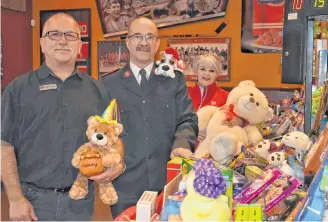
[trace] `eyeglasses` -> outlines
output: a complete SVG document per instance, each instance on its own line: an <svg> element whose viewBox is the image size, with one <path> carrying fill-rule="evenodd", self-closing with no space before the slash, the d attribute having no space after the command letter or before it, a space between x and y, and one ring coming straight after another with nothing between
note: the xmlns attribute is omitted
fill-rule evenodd
<svg viewBox="0 0 328 222"><path fill-rule="evenodd" d="M136 40L140 42L144 40L148 42L149 41L153 41L158 39L159 37L151 35L150 35L134 34L127 37L128 38L129 38L133 40Z"/></svg>
<svg viewBox="0 0 328 222"><path fill-rule="evenodd" d="M43 37L49 36L47 37L52 40L57 41L61 40L62 36L64 35L66 40L69 41L75 41L79 39L79 34L75 32L68 32L52 31L48 31Z"/></svg>

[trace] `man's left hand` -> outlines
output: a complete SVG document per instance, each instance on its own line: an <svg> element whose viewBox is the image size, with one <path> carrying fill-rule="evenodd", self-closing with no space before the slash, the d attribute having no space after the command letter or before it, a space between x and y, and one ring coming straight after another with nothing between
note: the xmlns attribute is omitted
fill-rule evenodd
<svg viewBox="0 0 328 222"><path fill-rule="evenodd" d="M170 157L171 157L172 160L175 157L179 157L195 160L194 154L188 149L184 148L175 148L171 153Z"/></svg>
<svg viewBox="0 0 328 222"><path fill-rule="evenodd" d="M106 171L99 175L90 177L89 179L97 182L108 181L112 181L122 174L124 166L122 163L119 163L119 164L112 168L110 168L106 169Z"/></svg>

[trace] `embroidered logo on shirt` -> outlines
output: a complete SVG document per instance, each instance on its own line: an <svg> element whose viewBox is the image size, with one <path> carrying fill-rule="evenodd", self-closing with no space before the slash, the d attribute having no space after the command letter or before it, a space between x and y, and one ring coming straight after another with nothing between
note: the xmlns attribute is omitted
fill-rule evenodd
<svg viewBox="0 0 328 222"><path fill-rule="evenodd" d="M131 72L132 71L129 70L125 71L124 76L126 78L130 77L131 76Z"/></svg>
<svg viewBox="0 0 328 222"><path fill-rule="evenodd" d="M216 105L216 101L211 101L210 104L211 105L215 106Z"/></svg>
<svg viewBox="0 0 328 222"><path fill-rule="evenodd" d="M47 85L43 85L39 86L40 91L50 90L53 89L57 89L57 85L55 84L49 84Z"/></svg>

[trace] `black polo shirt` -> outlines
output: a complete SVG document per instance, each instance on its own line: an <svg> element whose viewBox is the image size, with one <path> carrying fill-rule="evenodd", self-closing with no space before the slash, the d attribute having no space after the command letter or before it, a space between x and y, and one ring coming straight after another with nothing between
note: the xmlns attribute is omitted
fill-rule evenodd
<svg viewBox="0 0 328 222"><path fill-rule="evenodd" d="M77 175L78 171L72 167L71 160L75 151L83 144L87 142L86 131L88 118L92 115L99 115L104 111L109 102L109 98L101 83L88 75L76 70L64 81L55 76L53 72L44 64L38 70L32 71L17 78L9 84L2 96L1 113L1 139L8 142L14 146L17 162L20 182L30 182L42 188L62 188L71 186Z"/></svg>

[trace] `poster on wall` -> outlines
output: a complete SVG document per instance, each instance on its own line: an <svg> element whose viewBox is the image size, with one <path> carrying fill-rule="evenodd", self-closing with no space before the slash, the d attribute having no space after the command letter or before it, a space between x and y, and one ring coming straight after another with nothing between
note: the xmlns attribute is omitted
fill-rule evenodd
<svg viewBox="0 0 328 222"><path fill-rule="evenodd" d="M98 71L99 75L106 75L114 72L125 66L129 61L130 58L128 49L125 41L98 41Z"/></svg>
<svg viewBox="0 0 328 222"><path fill-rule="evenodd" d="M1 0L1 7L4 8L16 11L22 12L26 12L26 0Z"/></svg>
<svg viewBox="0 0 328 222"><path fill-rule="evenodd" d="M202 55L211 53L215 54L220 58L222 65L222 69L217 78L218 81L230 81L230 38L193 38L191 39L175 39L169 40L169 46L176 48L180 58L186 65L186 69L184 72L186 82L187 81L196 81L196 76L193 67L199 56Z"/></svg>
<svg viewBox="0 0 328 222"><path fill-rule="evenodd" d="M41 29L40 32L40 37L42 34L42 29L45 22L50 16L59 12L67 13L68 14L75 18L78 23L80 28L82 45L81 52L78 56L77 62L76 63L76 67L80 70L90 75L91 75L91 10L89 9L74 9L70 10L58 10L40 11L40 25ZM40 49L40 57L41 65L44 60L43 54L42 53Z"/></svg>
<svg viewBox="0 0 328 222"><path fill-rule="evenodd" d="M125 34L131 21L138 17L147 17L156 23L158 28L181 24L203 20L225 16L228 0L192 0L194 1L186 0L96 0L99 15L104 35L105 38Z"/></svg>
<svg viewBox="0 0 328 222"><path fill-rule="evenodd" d="M241 51L247 53L281 53L282 49L283 41L282 33L284 21L284 10L285 0L242 0L243 2L242 20L241 41Z"/></svg>

